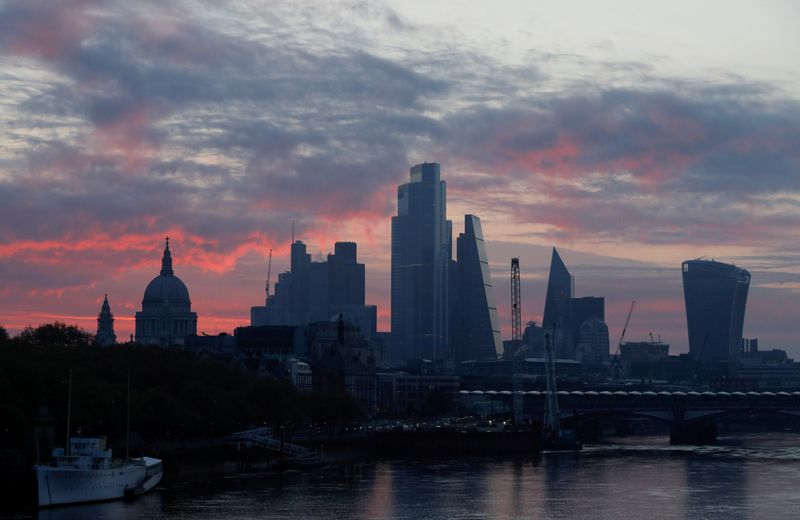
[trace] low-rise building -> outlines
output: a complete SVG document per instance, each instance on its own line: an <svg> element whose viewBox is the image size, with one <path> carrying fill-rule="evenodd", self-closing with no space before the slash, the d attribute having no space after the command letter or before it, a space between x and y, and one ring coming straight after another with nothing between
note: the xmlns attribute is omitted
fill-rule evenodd
<svg viewBox="0 0 800 520"><path fill-rule="evenodd" d="M434 375L412 374L405 372L386 372L377 374L378 388L378 413L392 415L396 414L415 413L424 411L432 405L437 406L452 406L456 403L460 386L460 377L455 375Z"/></svg>

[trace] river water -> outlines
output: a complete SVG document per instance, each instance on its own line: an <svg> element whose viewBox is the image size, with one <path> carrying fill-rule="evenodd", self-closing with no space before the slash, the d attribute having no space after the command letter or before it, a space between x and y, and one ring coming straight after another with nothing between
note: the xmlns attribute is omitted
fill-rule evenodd
<svg viewBox="0 0 800 520"><path fill-rule="evenodd" d="M534 460L518 461L491 459L424 461L378 461L343 467L218 478L207 481L171 482L131 503L119 502L57 508L39 513L39 518L57 520L92 518L97 519L352 519L570 519L577 518L608 519L800 519L800 435L788 434L721 439L723 445L712 447L669 447L665 438L627 438L611 444L588 446L580 453L546 453Z"/></svg>

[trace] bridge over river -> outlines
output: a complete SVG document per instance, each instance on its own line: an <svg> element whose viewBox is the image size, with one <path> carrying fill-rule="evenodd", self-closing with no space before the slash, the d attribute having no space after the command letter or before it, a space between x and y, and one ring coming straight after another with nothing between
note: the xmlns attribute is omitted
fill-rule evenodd
<svg viewBox="0 0 800 520"><path fill-rule="evenodd" d="M616 417L644 417L667 423L670 428L670 438L672 444L689 444L715 442L716 438L716 425L718 420L740 416L754 416L774 415L794 418L800 423L800 391L791 392L687 391L561 391L557 392L563 426L578 427L589 422ZM467 404L481 400L503 402L510 407L516 394L511 391L461 390L461 402ZM544 410L546 392L533 390L516 393L523 399L523 417L539 419Z"/></svg>

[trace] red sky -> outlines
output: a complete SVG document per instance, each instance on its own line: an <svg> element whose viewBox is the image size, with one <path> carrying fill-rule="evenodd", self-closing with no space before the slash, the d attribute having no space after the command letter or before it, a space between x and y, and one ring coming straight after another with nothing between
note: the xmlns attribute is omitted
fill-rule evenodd
<svg viewBox="0 0 800 520"><path fill-rule="evenodd" d="M648 57L621 35L592 43L565 37L557 44L541 39L548 26L527 39L485 21L486 32L460 30L434 12L423 22L414 9L375 3L370 7L329 4L256 10L237 2L223 8L181 1L149 3L32 0L6 2L0 10L0 321L9 331L58 319L92 329L104 293L108 292L120 337L130 334L145 285L157 274L164 235L172 236L176 273L188 284L201 330L212 333L247 323L250 306L262 302L266 251L274 247L274 274L285 268L292 220L312 252L327 253L338 239L356 241L367 268L369 301L378 305L382 328L388 327L389 220L395 209L396 185L406 180L410 165L427 160L441 163L448 186L448 212L457 233L467 212L482 217L504 331L508 333L508 263L511 255L522 258L524 320L541 317L549 248L556 245L576 278L577 294L605 296L613 344L632 299L638 300L630 331L632 339L658 333L682 352L687 344L678 266L682 260L705 255L747 267L753 275L744 334L800 354L796 320L800 282L800 108L794 75L773 66L774 42L732 62L722 50L716 61L686 54L681 28L662 24L649 30L646 45L675 41L675 55ZM730 12L732 26L756 16L768 21L777 42L790 38L779 12L742 10ZM701 9L692 23L715 18ZM560 28L555 7L545 18ZM465 24L481 24L465 10ZM724 71L711 63L729 63Z"/></svg>

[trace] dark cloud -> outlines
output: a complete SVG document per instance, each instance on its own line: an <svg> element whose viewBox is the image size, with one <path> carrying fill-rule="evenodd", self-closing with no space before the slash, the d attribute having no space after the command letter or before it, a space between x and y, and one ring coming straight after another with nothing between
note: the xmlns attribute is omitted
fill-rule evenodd
<svg viewBox="0 0 800 520"><path fill-rule="evenodd" d="M157 261L161 235L169 231L184 248L186 265L199 270L233 272L247 256L286 241L292 218L303 232L331 243L346 224L385 222L394 209L395 188L415 160L442 161L451 199L478 212L503 212L510 221L544 225L543 230L520 238L542 242L591 240L708 246L745 244L769 249L774 266L788 267L800 242L800 103L765 84L745 78L689 81L658 77L652 63L593 63L584 56L535 53L517 67L501 63L484 52L437 40L427 29L413 26L379 3L357 2L347 6L277 6L248 20L247 5L103 2L38 0L9 2L0 7L0 53L22 64L0 80L0 91L20 101L0 106L0 142L14 143L0 153L0 266L14 288L87 286L97 277L113 278L129 267ZM409 46L380 44L375 33L403 39ZM566 63L581 70L575 77L561 78L559 67ZM54 258L69 268L45 277ZM675 286L654 284L653 289L674 297ZM770 270L769 284L791 278ZM615 294L613 286L593 288ZM606 82L606 77L637 81Z"/></svg>

